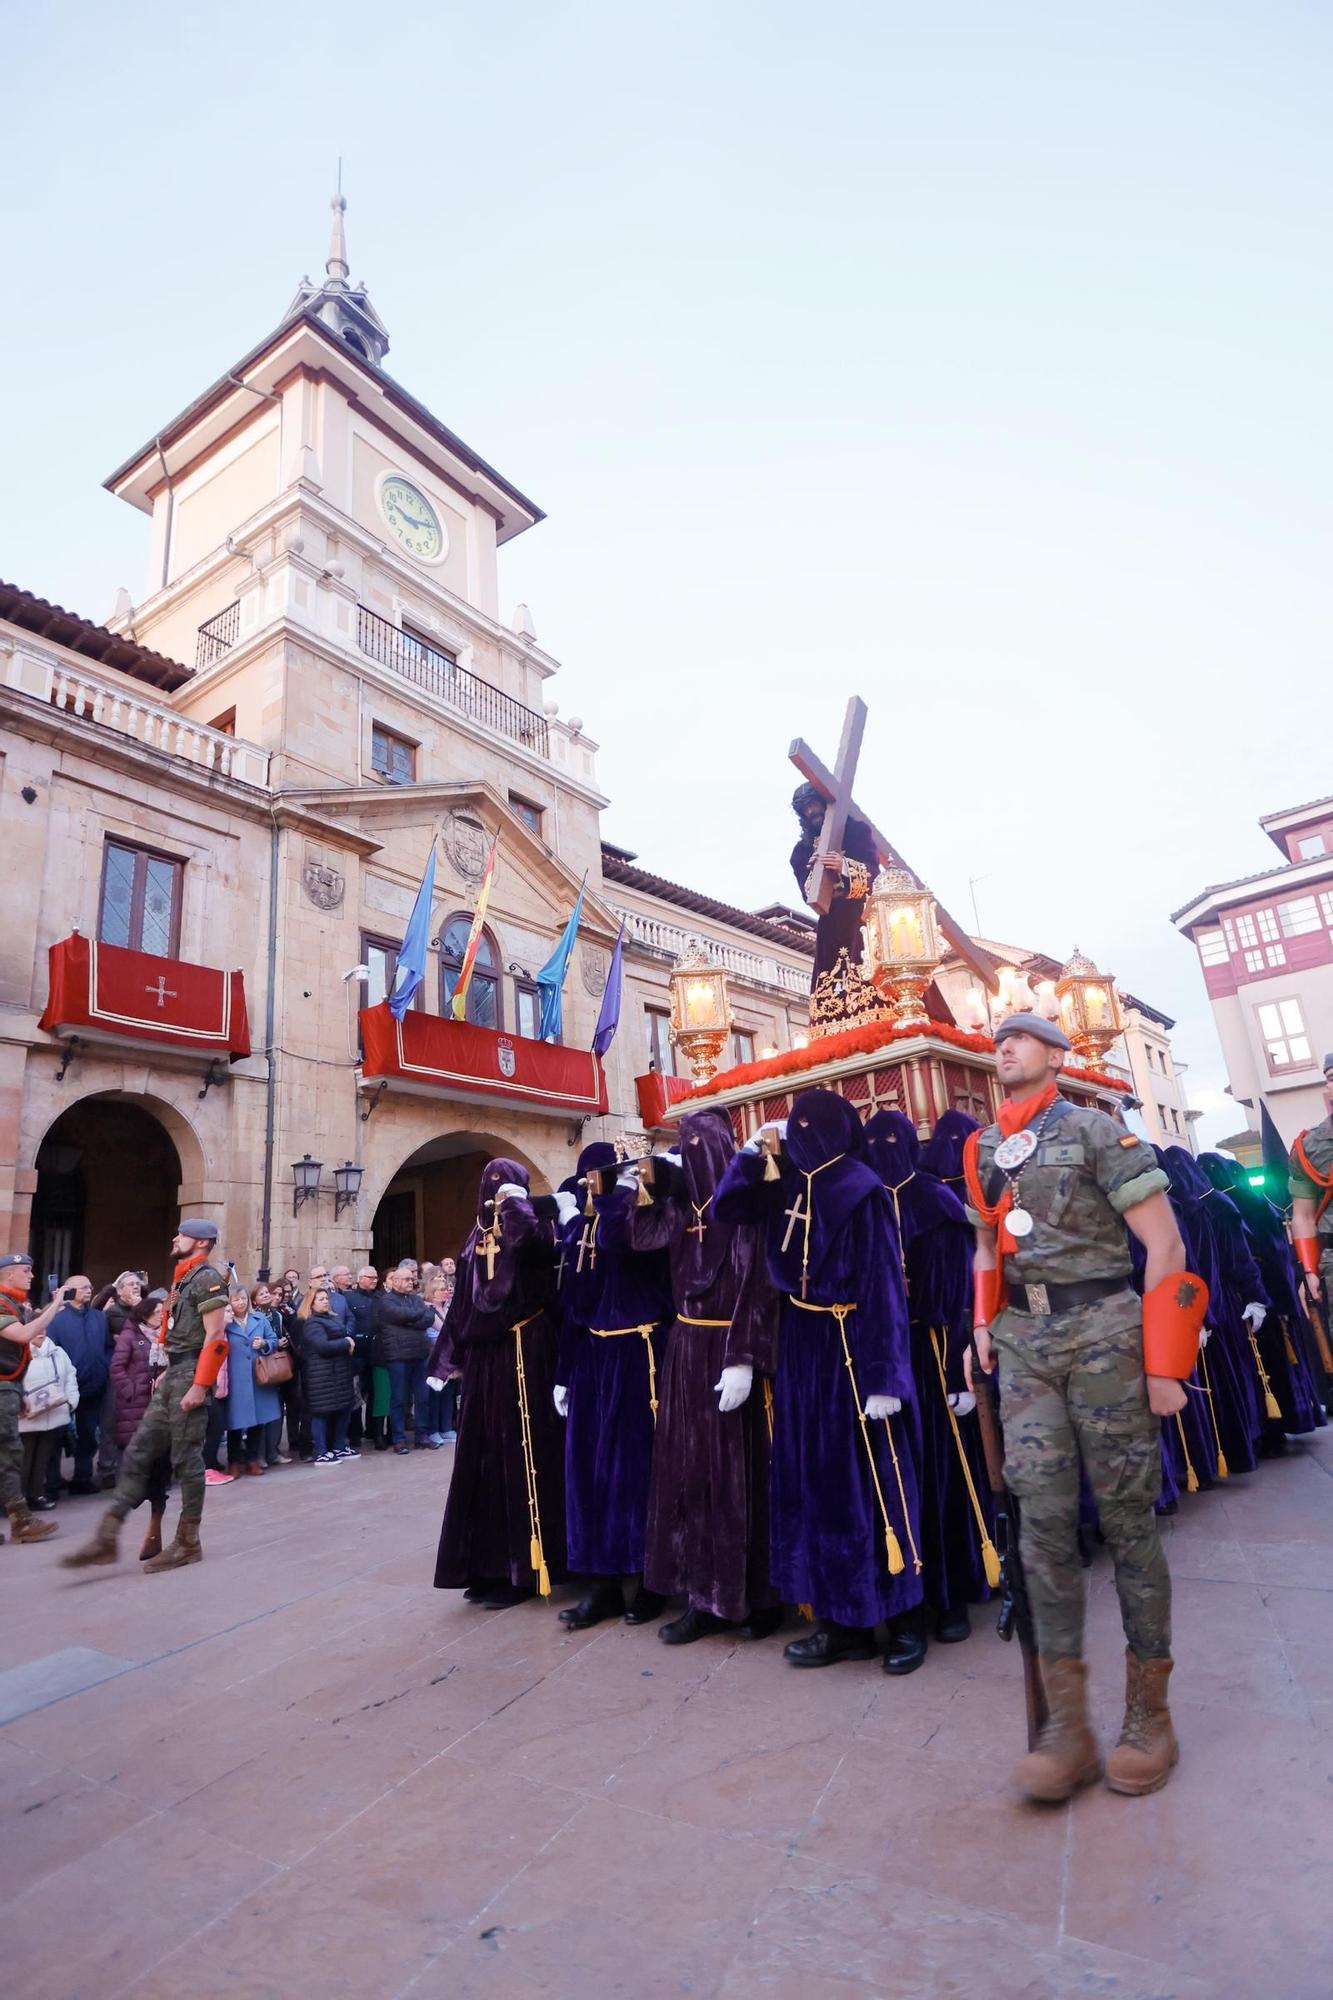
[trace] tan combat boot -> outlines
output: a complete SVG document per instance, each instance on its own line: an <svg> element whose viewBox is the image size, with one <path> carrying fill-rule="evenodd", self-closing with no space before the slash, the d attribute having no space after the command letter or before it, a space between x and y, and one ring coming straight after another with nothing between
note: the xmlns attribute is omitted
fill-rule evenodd
<svg viewBox="0 0 1333 2000"><path fill-rule="evenodd" d="M1025 1796L1036 1801L1054 1803L1068 1800L1078 1788L1094 1782L1102 1773L1102 1759L1089 1719L1086 1700L1087 1670L1085 1662L1075 1658L1041 1659L1041 1673L1050 1712L1036 1748L1019 1761L1014 1772L1015 1783Z"/></svg>
<svg viewBox="0 0 1333 2000"><path fill-rule="evenodd" d="M109 1509L103 1515L91 1538L60 1558L60 1566L71 1569L114 1564L118 1558L118 1539L121 1526L121 1516Z"/></svg>
<svg viewBox="0 0 1333 2000"><path fill-rule="evenodd" d="M159 1573L201 1561L203 1554L199 1538L199 1522L181 1519L178 1524L175 1538L170 1545L145 1563L144 1574Z"/></svg>
<svg viewBox="0 0 1333 2000"><path fill-rule="evenodd" d="M14 1544L35 1543L46 1540L57 1532L57 1524L53 1522L40 1522L33 1517L25 1501L19 1501L10 1504L6 1509L11 1527L11 1538Z"/></svg>
<svg viewBox="0 0 1333 2000"><path fill-rule="evenodd" d="M1126 1650L1126 1709L1120 1737L1107 1762L1106 1775L1108 1789L1137 1797L1163 1787L1180 1754L1167 1703L1167 1684L1174 1664L1169 1656L1140 1661L1131 1649Z"/></svg>
<svg viewBox="0 0 1333 2000"><path fill-rule="evenodd" d="M159 1555L162 1550L162 1524L165 1514L161 1511L153 1511L150 1516L150 1523L140 1551L139 1560L145 1562Z"/></svg>

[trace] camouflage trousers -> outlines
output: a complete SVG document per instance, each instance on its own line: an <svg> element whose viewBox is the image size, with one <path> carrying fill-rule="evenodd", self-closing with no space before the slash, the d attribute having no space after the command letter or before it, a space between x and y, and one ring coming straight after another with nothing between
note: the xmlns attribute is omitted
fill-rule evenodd
<svg viewBox="0 0 1333 2000"><path fill-rule="evenodd" d="M205 1490L203 1450L208 1414L208 1398L196 1408L182 1411L181 1398L193 1382L196 1360L192 1355L175 1362L165 1370L124 1453L110 1511L123 1520L149 1494L149 1475L156 1462L168 1454L181 1497L181 1521L197 1523L202 1518Z"/></svg>
<svg viewBox="0 0 1333 2000"><path fill-rule="evenodd" d="M20 1378L14 1381L0 1383L0 1511L18 1503L23 1499L21 1472L22 1458L19 1422L22 1397Z"/></svg>
<svg viewBox="0 0 1333 2000"><path fill-rule="evenodd" d="M992 1338L999 1355L1006 1481L1021 1503L1021 1551L1041 1655L1053 1658L1082 1656L1085 1585L1077 1547L1080 1463L1085 1471L1112 1559L1126 1640L1140 1659L1165 1657L1170 1649L1170 1578L1153 1506L1161 1490L1160 1420L1149 1410L1142 1356L1141 1302L1128 1292L1045 1317L1007 1310L993 1323Z"/></svg>

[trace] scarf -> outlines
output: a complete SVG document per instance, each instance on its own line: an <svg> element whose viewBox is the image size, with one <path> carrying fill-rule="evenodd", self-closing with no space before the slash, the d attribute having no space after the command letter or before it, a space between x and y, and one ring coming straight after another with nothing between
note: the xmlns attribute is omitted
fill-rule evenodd
<svg viewBox="0 0 1333 2000"><path fill-rule="evenodd" d="M205 1245L191 1256L176 1264L173 1271L173 1285L167 1304L167 1310L164 1320L164 1332L169 1325L175 1310L181 1285L191 1272L207 1262L209 1246Z"/></svg>
<svg viewBox="0 0 1333 2000"><path fill-rule="evenodd" d="M1303 1172L1323 1193L1316 1212L1316 1225L1333 1201L1333 1174L1323 1175L1314 1166L1308 1156L1304 1142L1308 1133L1304 1131L1297 1135L1293 1148Z"/></svg>
<svg viewBox="0 0 1333 2000"><path fill-rule="evenodd" d="M0 1381L17 1381L25 1372L28 1366L30 1350L25 1343L20 1349L20 1359L17 1368L8 1371L0 1370ZM21 1293L7 1285L0 1284L0 1294L12 1301L15 1307L15 1317L21 1322L24 1308L26 1304L26 1294ZM10 1342L9 1346L18 1346L17 1342Z"/></svg>
<svg viewBox="0 0 1333 2000"><path fill-rule="evenodd" d="M969 1134L964 1144L964 1172L970 1204L986 1225L997 1231L997 1250L1001 1258L1018 1250L1018 1243L1007 1230L1006 1219L1013 1206L1014 1190L1008 1180L997 1202L988 1204L981 1187L977 1161L981 1133L979 1129ZM997 1120L1002 1136L1007 1138L1026 1128L1055 1103L1060 1094L1053 1080L1042 1093L1019 1103L1007 1098L1000 1105Z"/></svg>

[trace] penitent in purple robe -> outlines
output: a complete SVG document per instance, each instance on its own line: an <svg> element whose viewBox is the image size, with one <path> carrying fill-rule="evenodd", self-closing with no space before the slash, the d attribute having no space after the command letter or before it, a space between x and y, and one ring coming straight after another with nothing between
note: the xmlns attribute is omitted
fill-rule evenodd
<svg viewBox="0 0 1333 2000"><path fill-rule="evenodd" d="M743 1151L731 1162L714 1202L721 1221L765 1224L769 1277L783 1295L774 1403L771 1521L772 1584L784 1602L809 1604L819 1618L862 1629L914 1608L923 1599L918 1487L919 1439L901 1258L888 1196L864 1156L863 1128L853 1107L835 1093L814 1090L800 1093L792 1105L779 1181L765 1181L763 1157ZM904 1408L889 1420L861 1420L871 1395L898 1397Z"/></svg>
<svg viewBox="0 0 1333 2000"><path fill-rule="evenodd" d="M629 1231L638 1186L619 1186L614 1179L620 1165L612 1147L599 1141L582 1152L575 1192L581 1208L562 1229L561 1342L556 1376L568 1389L565 1447L568 1553L571 1571L584 1577L622 1577L642 1573L648 1504L666 1326L671 1314L667 1255L635 1253ZM608 1192L588 1194L588 1173L605 1173Z"/></svg>
<svg viewBox="0 0 1333 2000"><path fill-rule="evenodd" d="M721 1222L713 1212L716 1192L735 1150L729 1116L712 1107L681 1118L679 1165L660 1159L655 1162L651 1205L630 1211L630 1238L637 1250L668 1254L677 1315L667 1336L650 1494L644 1579L648 1588L669 1597L684 1593L691 1607L734 1622L781 1603L769 1580L769 1474L773 1413L772 1382L778 1299L766 1275L762 1230ZM716 1388L724 1368L743 1364L754 1370L750 1396L739 1409L722 1415Z"/></svg>
<svg viewBox="0 0 1333 2000"><path fill-rule="evenodd" d="M454 1465L443 1519L434 1582L441 1589L504 1581L519 1588L539 1587L542 1560L552 1583L566 1577L563 1437L552 1399L558 1330L550 1308L554 1282L554 1245L550 1225L539 1221L529 1200L507 1197L494 1230L495 1256L487 1258L489 1203L500 1185L528 1186L528 1171L512 1159L498 1158L484 1169L478 1199L479 1220L459 1257L454 1294L428 1367L432 1375L460 1369L463 1383Z"/></svg>
<svg viewBox="0 0 1333 2000"><path fill-rule="evenodd" d="M890 1194L903 1255L922 1442L922 1548L926 1599L939 1611L956 1610L989 1595L983 1556L983 1534L993 1547L994 1513L975 1412L959 1415L947 1400L966 1391L963 1363L969 1328L973 1234L958 1196L920 1166L920 1140L907 1116L892 1110L875 1113L864 1126L868 1158Z"/></svg>

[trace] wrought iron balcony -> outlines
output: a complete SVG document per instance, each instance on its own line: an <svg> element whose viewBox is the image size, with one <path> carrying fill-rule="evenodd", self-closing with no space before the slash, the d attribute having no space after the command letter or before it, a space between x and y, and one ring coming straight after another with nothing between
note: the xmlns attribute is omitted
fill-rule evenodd
<svg viewBox="0 0 1333 2000"><path fill-rule="evenodd" d="M225 655L236 644L239 628L239 602L234 602L198 628L196 644L196 670L203 670Z"/></svg>
<svg viewBox="0 0 1333 2000"><path fill-rule="evenodd" d="M549 726L545 716L525 706L490 683L458 666L447 654L359 605L357 615L358 644L369 656L457 710L547 759L550 755Z"/></svg>

